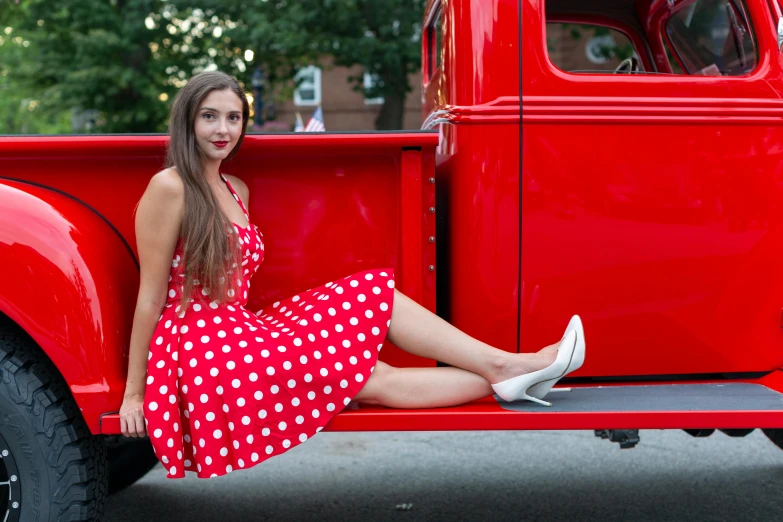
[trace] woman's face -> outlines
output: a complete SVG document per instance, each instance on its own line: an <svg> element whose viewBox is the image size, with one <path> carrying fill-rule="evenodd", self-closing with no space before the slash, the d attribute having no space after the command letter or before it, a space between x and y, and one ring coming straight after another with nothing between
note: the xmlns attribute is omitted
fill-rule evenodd
<svg viewBox="0 0 783 522"><path fill-rule="evenodd" d="M194 127L197 145L210 160L224 160L236 145L237 141L241 135L244 123L242 119L242 103L238 96L230 90L213 91L206 96L199 107L196 116Z"/></svg>

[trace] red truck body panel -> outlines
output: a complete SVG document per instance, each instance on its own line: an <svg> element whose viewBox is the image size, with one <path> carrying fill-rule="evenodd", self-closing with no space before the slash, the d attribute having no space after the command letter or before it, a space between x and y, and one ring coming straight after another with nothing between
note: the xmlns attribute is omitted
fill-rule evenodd
<svg viewBox="0 0 783 522"><path fill-rule="evenodd" d="M783 221L783 136L781 132L783 65L776 38L777 22L766 1L747 1L757 39L756 70L748 76L726 77L667 75L583 75L561 72L546 58L544 2L526 3L523 48L522 93L523 138L522 273L526 293L521 318L523 352L550 340L573 311L583 314L592 346L600 346L600 353L592 353L578 375L603 376L638 376L770 371L783 366L783 333L780 314L783 307L783 237L780 225ZM659 70L669 67L662 45L662 20L685 2L636 2Z"/></svg>
<svg viewBox="0 0 783 522"><path fill-rule="evenodd" d="M138 287L133 211L151 176L161 168L167 136L62 137L4 137L0 143L0 268L10 262L28 271L0 269L9 276L0 295L0 310L21 326L42 346L66 379L92 431L100 431L100 416L119 409L125 384L129 338ZM371 267L394 266L399 289L435 311L435 244L430 241L435 229L433 170L437 132L305 136L301 135L247 136L240 155L223 170L244 179L250 189L249 211L252 219L264 233L267 255L251 287L248 308L253 309L345 275ZM401 366L434 366L436 362L410 355L387 343L380 359ZM16 229L15 220L38 223L37 228ZM68 267L68 259L85 260L85 267ZM53 294L60 309L45 310ZM66 202L47 207L47 200L62 198ZM80 274L92 275L84 285L78 278ZM63 231L49 234L46 230L59 227ZM48 267L56 264L57 278ZM78 218L66 219L75 211Z"/></svg>
<svg viewBox="0 0 783 522"><path fill-rule="evenodd" d="M122 396L127 368L127 352L135 303L132 298L138 290L138 269L126 246L107 222L99 218L93 211L66 195L24 182L11 182L0 178L0 270L3 282L0 298L0 311L27 332L65 376L74 397L95 431L99 414L115 409Z"/></svg>
<svg viewBox="0 0 783 522"><path fill-rule="evenodd" d="M429 42L425 42L425 127L440 127L442 139L437 152L438 180L445 185L450 210L449 282L453 305L449 318L472 335L505 346L516 344L510 332L519 326L519 350L531 351L554 340L572 313L581 313L595 350L574 377L649 376L771 371L783 365L781 240L783 140L781 129L783 69L775 33L776 21L766 1L747 1L758 41L757 68L749 77L658 75L569 74L557 69L547 58L545 23L550 20L599 23L601 18L581 15L582 5L548 18L543 0L522 2L522 68L496 47L507 38L520 37L512 16L499 16L516 3L474 1L429 3L428 18L440 5L443 33L442 66L430 77L427 72ZM631 34L633 41L661 42L661 21L672 3L639 1L648 34ZM512 266L520 266L519 286L508 275ZM665 57L655 59L660 70L669 67ZM451 39L450 32L474 38ZM630 29L605 21L602 25ZM521 161L521 175L513 176Z"/></svg>
<svg viewBox="0 0 783 522"><path fill-rule="evenodd" d="M670 73L661 28L666 16L687 2L633 1L641 28L601 16L563 10L548 17L544 0L524 0L521 14L514 0L429 1L424 24L442 23L442 48L424 30L424 127L438 132L248 136L238 157L224 168L250 185L250 216L265 234L267 258L252 287L249 306L254 308L342 275L374 266L395 266L399 289L477 339L510 351L533 351L556 340L573 312L583 316L589 352L584 366L570 377L575 387L626 386L636 383L748 383L783 392L783 178L783 101L783 60L777 46L777 5L763 0L746 0L754 28L757 66L750 75L731 77L659 75L570 74L556 68L547 57L546 20L603 25L625 31L636 45L647 45L644 67ZM166 137L160 136L0 138L0 184L17 187L3 178L31 181L72 195L105 217L134 250L132 212L151 175L161 168ZM714 406L634 410L513 411L491 398L456 408L410 411L365 407L340 413L328 430L704 428L783 427L783 407L729 410ZM116 374L107 382L114 408L87 407L88 393L78 399L94 432L118 433L118 394L125 382ZM387 345L380 359L399 366L435 366ZM128 291L117 314L126 313L136 296ZM0 249L13 244L14 238L4 237ZM65 364L63 374L81 369ZM24 281L12 281L18 294Z"/></svg>

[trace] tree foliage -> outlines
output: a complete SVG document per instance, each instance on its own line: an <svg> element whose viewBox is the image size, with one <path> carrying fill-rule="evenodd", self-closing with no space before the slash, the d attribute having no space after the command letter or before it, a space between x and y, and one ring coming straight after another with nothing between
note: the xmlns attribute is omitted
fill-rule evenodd
<svg viewBox="0 0 783 522"><path fill-rule="evenodd" d="M164 24L149 25L148 17L164 18L167 14L165 5L156 0L30 0L8 10L17 13L13 28L29 44L22 53L17 53L8 64L13 79L21 89L27 90L38 98L42 112L51 114L69 110L77 113L94 109L97 113L96 128L104 132L152 132L164 130L168 106L160 99L174 94L176 87L171 67L180 64L189 54L182 47L180 36L169 32Z"/></svg>
<svg viewBox="0 0 783 522"><path fill-rule="evenodd" d="M323 35L323 52L332 54L336 65L351 67L357 65L377 78L376 86L365 92L362 83L362 75L353 76L351 80L356 91L363 92L366 98L382 96L385 101L376 123L376 129L401 129L405 96L411 89L409 76L420 69L421 41L421 25L425 0L376 1L372 0L336 0L326 1L310 0L315 4L321 4L323 13L317 33Z"/></svg>
<svg viewBox="0 0 783 522"><path fill-rule="evenodd" d="M359 67L362 72L349 78L352 88L367 98L381 97L385 100L375 125L379 129L402 129L405 96L412 89L408 78L420 68L420 39L424 0L292 0L268 1L212 0L199 5L209 18L215 16L220 20L231 20L231 27L222 33L225 39L213 42L219 48L220 66L249 83L253 67L262 67L273 93L282 98L290 96L294 75L300 67L318 62L321 57L329 57L334 66ZM254 63L250 65L235 60L240 49L254 50ZM373 75L377 82L368 89L363 86L363 75L365 71ZM176 0L174 4L184 12L190 2L186 0Z"/></svg>
<svg viewBox="0 0 783 522"><path fill-rule="evenodd" d="M64 126L72 118L95 114L94 130L102 132L164 132L167 115L176 90L192 75L205 69L220 69L235 75L250 90L251 75L257 66L265 72L269 95L281 101L291 95L294 75L300 67L330 58L335 66L357 66L377 76L377 84L365 93L366 97L384 96L385 102L376 125L380 128L401 128L404 96L411 89L407 77L419 68L419 36L424 0L277 0L203 0L196 9L187 0L28 0L18 3L9 3L0 10L0 65L0 132L20 132L23 125L32 133ZM354 89L364 93L361 73L350 80ZM3 33L5 26L13 30L10 35Z"/></svg>

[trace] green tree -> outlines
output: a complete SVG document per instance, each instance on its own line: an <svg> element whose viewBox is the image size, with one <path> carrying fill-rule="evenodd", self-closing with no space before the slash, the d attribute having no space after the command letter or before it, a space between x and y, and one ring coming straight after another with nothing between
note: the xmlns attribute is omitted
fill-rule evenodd
<svg viewBox="0 0 783 522"><path fill-rule="evenodd" d="M6 53L8 61L5 65L11 82L37 99L41 112L60 114L67 109L77 115L87 110L96 112L95 129L105 132L152 132L164 130L169 100L179 86L178 82L189 70L178 76L181 65L200 52L181 39L181 34L169 28L177 12L158 0L31 0L5 7L2 22L10 24L14 32L28 44L23 53Z"/></svg>
<svg viewBox="0 0 783 522"><path fill-rule="evenodd" d="M318 31L322 36L322 50L333 56L335 64L348 67L358 65L377 78L377 85L369 90L364 90L362 74L350 78L355 90L362 92L368 99L383 95L384 103L375 123L377 129L399 129L403 127L405 95L412 90L408 76L420 69L421 41L421 26L425 0L324 0L311 2L320 5L322 9Z"/></svg>
<svg viewBox="0 0 783 522"><path fill-rule="evenodd" d="M320 41L314 39L309 27L313 27L318 21L319 12L308 8L301 2L250 0L204 0L194 9L190 0L171 0L172 7L179 10L180 17L199 21L182 29L189 35L195 37L194 31L200 31L199 39L202 46L208 49L208 57L216 68L234 75L244 86L249 86L253 71L257 68L264 70L267 87L265 97L281 102L290 99L294 88L293 79L298 68L316 62L321 56Z"/></svg>
<svg viewBox="0 0 783 522"><path fill-rule="evenodd" d="M213 0L200 3L208 21L213 17L229 24L225 31L219 32L224 39L211 42L219 49L216 57L221 69L227 69L248 83L254 67L263 67L273 93L283 97L290 96L294 74L299 67L317 62L321 58L330 57L335 66L361 66L362 73L349 78L352 88L368 98L383 97L384 103L375 124L377 129L400 129L403 125L405 95L411 91L409 76L420 68L420 39L424 0L281 0L274 2L263 0ZM238 58L243 49L253 51L254 60L251 67ZM376 77L376 84L368 90L363 86L363 75L365 71ZM190 2L186 0L174 0L174 4L184 12Z"/></svg>
<svg viewBox="0 0 783 522"><path fill-rule="evenodd" d="M71 126L71 111L58 108L52 108L48 111L42 108L34 86L24 84L16 79L11 73L8 63L23 60L30 42L15 34L12 28L0 26L0 134L60 134L70 132Z"/></svg>
<svg viewBox="0 0 783 522"><path fill-rule="evenodd" d="M0 89L15 96L4 96L0 106L0 121L9 122L8 128L18 128L20 117L29 128L32 114L42 122L30 132L43 132L45 126L62 125L65 118L95 114L94 130L102 132L164 132L171 100L190 76L205 69L219 68L237 76L247 87L256 66L265 70L272 97L288 99L293 88L293 77L299 68L330 56L335 66L359 66L379 79L375 87L364 92L361 74L351 79L352 88L370 97L383 96L385 100L375 127L381 129L402 129L404 95L411 90L407 76L419 68L419 32L424 0L385 0L379 3L366 0L248 0L203 0L196 9L189 0L27 0L18 4L9 3L0 10L0 32L9 27L22 44L0 46Z"/></svg>
<svg viewBox="0 0 783 522"><path fill-rule="evenodd" d="M628 42L620 44L607 42L599 46L598 52L603 58L610 59L616 59L621 61L634 55L635 51L632 43ZM594 37L612 36L612 30L603 26L576 24L563 24L563 28L567 30L570 38L577 41L582 39L585 33L590 34ZM547 44L550 48L553 44L548 39Z"/></svg>

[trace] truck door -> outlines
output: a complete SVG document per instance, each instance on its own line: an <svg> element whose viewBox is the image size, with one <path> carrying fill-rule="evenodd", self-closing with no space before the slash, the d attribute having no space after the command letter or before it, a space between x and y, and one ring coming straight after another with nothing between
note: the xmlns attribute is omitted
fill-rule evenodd
<svg viewBox="0 0 783 522"><path fill-rule="evenodd" d="M780 54L777 39L777 20L765 0L644 0L640 2L541 0L523 3L522 74L522 192L520 350L531 351L554 340L573 312L583 315L591 353L579 374L588 376L698 375L731 372L764 372L783 365L781 329L783 238L783 136L778 125L783 112Z"/></svg>

